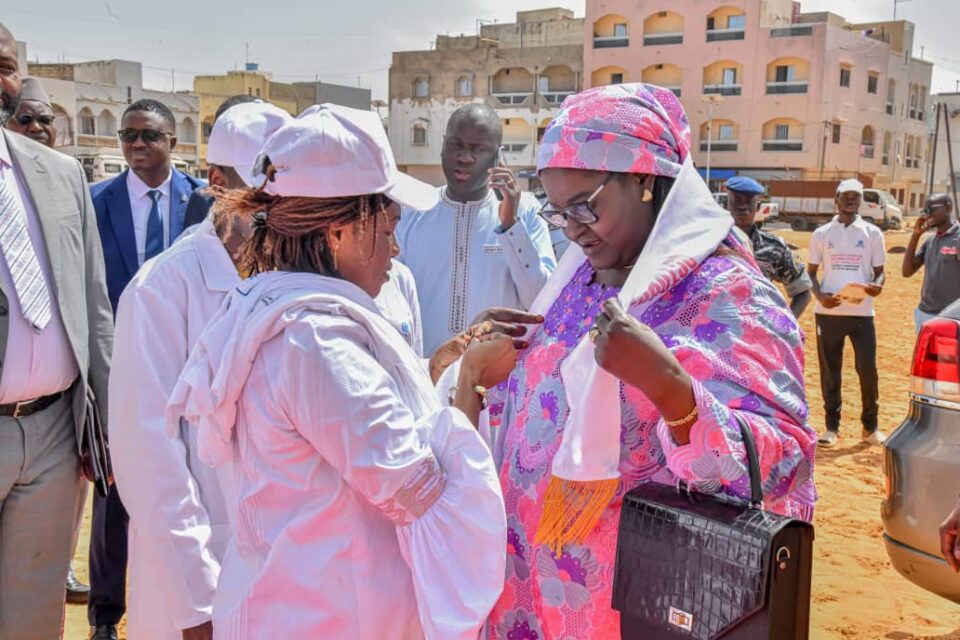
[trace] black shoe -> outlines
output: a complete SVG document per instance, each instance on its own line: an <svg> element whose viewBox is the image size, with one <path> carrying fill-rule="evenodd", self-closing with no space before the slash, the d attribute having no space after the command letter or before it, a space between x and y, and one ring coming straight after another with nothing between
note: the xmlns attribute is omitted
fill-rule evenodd
<svg viewBox="0 0 960 640"><path fill-rule="evenodd" d="M66 582L66 602L72 604L86 604L88 600L88 596L90 589L89 585L84 584L77 579L75 575L72 566L69 570Z"/></svg>
<svg viewBox="0 0 960 640"><path fill-rule="evenodd" d="M90 640L118 640L118 634L116 625L101 625L94 628L91 633Z"/></svg>

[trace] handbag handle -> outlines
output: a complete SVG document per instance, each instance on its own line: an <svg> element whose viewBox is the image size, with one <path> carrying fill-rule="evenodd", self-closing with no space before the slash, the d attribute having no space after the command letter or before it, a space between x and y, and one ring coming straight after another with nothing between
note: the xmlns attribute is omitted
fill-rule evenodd
<svg viewBox="0 0 960 640"><path fill-rule="evenodd" d="M750 506L759 509L764 509L764 501L762 487L762 476L756 447L752 431L746 421L739 414L733 413L734 417L738 424L740 429L747 457L751 493L750 502Z"/></svg>

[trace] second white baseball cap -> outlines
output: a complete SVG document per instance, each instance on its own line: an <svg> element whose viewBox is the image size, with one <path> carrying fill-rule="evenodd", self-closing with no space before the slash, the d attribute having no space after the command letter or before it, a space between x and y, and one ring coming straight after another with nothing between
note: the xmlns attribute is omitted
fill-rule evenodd
<svg viewBox="0 0 960 640"><path fill-rule="evenodd" d="M311 106L294 120L277 130L262 147L257 165L262 169L267 158L277 171L265 189L274 195L325 198L383 194L399 204L415 210L431 210L439 201L439 189L400 172L396 165L386 133L378 115L372 112L329 104Z"/></svg>
<svg viewBox="0 0 960 640"><path fill-rule="evenodd" d="M847 179L839 183L837 190L838 195L849 192L854 192L858 193L862 196L864 192L864 186L858 179Z"/></svg>
<svg viewBox="0 0 960 640"><path fill-rule="evenodd" d="M254 102L237 104L226 111L215 122L209 138L207 153L207 163L234 168L240 177L248 187L256 186L252 171L254 163L263 144L273 133L285 124L293 121L293 117L285 111L269 103L258 100Z"/></svg>

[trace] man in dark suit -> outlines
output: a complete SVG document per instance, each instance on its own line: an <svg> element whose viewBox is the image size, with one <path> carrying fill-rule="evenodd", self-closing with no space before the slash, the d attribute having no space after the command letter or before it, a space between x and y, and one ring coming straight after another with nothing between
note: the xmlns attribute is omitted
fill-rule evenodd
<svg viewBox="0 0 960 640"><path fill-rule="evenodd" d="M84 174L77 161L27 138L0 128L0 353L4 354L0 366L0 638L35 640L60 637L64 603L64 582L71 553L71 541L81 488L81 447L91 391L102 418L107 419L107 384L113 328L95 216ZM21 87L15 39L0 23L0 125L16 113Z"/></svg>
<svg viewBox="0 0 960 640"><path fill-rule="evenodd" d="M192 195L187 206L184 225L188 228L203 221L208 215L215 201L214 197L206 190L197 190ZM209 165L208 174L208 181L210 186L219 186L225 188L241 188L245 186L243 182L235 179L221 168L215 165ZM260 98L245 94L239 94L226 99L218 108L215 113L214 124L219 120L222 114L232 107L240 104L260 101Z"/></svg>
<svg viewBox="0 0 960 640"><path fill-rule="evenodd" d="M172 168L171 153L176 145L174 116L166 106L154 100L140 100L130 105L124 113L119 134L123 155L131 168L114 178L91 187L105 261L109 298L115 311L121 293L142 264L168 247L183 232L186 206L192 193L204 183ZM90 550L90 593L88 605L88 617L94 640L116 640L116 627L125 610L128 517L114 486L106 499L95 495Z"/></svg>

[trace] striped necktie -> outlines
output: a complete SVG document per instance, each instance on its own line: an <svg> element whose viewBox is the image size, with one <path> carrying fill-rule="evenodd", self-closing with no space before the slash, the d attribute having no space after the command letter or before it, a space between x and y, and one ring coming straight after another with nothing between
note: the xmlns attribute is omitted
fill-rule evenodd
<svg viewBox="0 0 960 640"><path fill-rule="evenodd" d="M148 219L145 242L144 261L149 260L163 251L163 225L159 205L162 194L159 190L150 190L147 195L152 199L152 204Z"/></svg>
<svg viewBox="0 0 960 640"><path fill-rule="evenodd" d="M11 274L16 295L24 318L38 334L42 332L51 319L51 300L50 293L29 235L28 231L25 211L12 191L11 179L0 179L0 250Z"/></svg>

